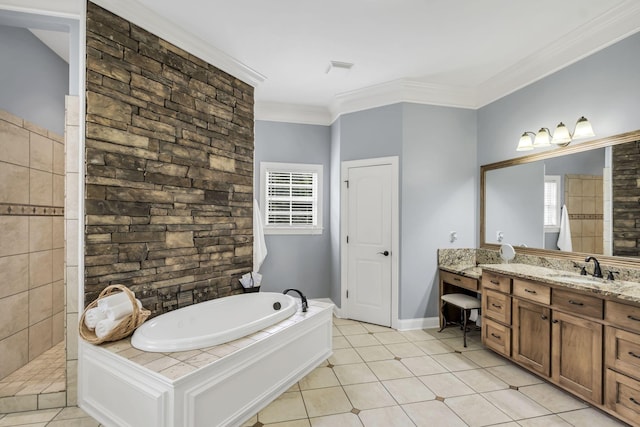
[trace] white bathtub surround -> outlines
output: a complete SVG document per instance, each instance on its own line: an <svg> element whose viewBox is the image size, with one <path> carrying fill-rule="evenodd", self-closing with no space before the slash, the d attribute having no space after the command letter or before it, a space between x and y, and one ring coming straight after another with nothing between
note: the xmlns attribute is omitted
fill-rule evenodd
<svg viewBox="0 0 640 427"><path fill-rule="evenodd" d="M247 336L288 318L296 312L297 306L296 301L292 296L271 292L264 292L229 296L196 304L166 313L146 322L136 330L131 340L133 347L141 350L153 352L172 352L192 350L221 344Z"/></svg>
<svg viewBox="0 0 640 427"><path fill-rule="evenodd" d="M332 304L309 300L309 309L305 314L298 308L296 313L287 319L247 336L227 343L201 349L170 353L153 353L137 350L127 339L97 347L82 341L80 348L79 385L82 397L80 406L98 421L107 426L162 427L237 426L250 418L329 357L332 353Z"/></svg>

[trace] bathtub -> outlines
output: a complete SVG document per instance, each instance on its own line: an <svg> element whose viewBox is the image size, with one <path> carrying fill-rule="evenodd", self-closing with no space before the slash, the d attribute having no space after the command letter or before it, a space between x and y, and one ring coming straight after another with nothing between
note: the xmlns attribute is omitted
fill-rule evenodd
<svg viewBox="0 0 640 427"><path fill-rule="evenodd" d="M146 322L135 331L131 343L137 349L150 352L174 352L198 349L221 344L246 336L286 319L295 313L297 309L296 298L278 293L262 292L264 293L249 293L220 298L189 306L163 314Z"/></svg>

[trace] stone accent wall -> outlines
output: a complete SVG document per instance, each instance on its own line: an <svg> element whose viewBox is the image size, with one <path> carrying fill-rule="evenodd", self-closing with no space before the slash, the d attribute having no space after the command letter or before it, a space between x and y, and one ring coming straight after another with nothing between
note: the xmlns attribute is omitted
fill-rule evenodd
<svg viewBox="0 0 640 427"><path fill-rule="evenodd" d="M252 269L253 127L253 88L245 83L131 23L89 2L87 13L87 41L85 245L85 305L93 300L106 285L118 283L128 286L154 315L180 307L239 292L238 277Z"/></svg>
<svg viewBox="0 0 640 427"><path fill-rule="evenodd" d="M613 255L636 257L640 257L640 140L614 146L613 151L612 175L613 191Z"/></svg>

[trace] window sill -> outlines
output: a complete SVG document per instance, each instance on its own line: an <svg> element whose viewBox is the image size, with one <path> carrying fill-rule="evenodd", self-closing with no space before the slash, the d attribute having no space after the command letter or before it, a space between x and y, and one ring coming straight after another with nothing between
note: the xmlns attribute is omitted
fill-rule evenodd
<svg viewBox="0 0 640 427"><path fill-rule="evenodd" d="M264 227L264 234L267 235L319 235L323 233L323 227L307 228L298 228L288 227L282 228L268 227Z"/></svg>

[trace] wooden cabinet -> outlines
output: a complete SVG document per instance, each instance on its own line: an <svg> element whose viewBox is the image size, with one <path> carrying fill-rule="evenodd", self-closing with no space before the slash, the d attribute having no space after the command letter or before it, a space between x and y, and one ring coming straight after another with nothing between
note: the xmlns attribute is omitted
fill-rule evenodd
<svg viewBox="0 0 640 427"><path fill-rule="evenodd" d="M488 317L504 324L511 324L511 296L492 290L488 289L484 291L482 301L482 312L485 317Z"/></svg>
<svg viewBox="0 0 640 427"><path fill-rule="evenodd" d="M481 281L482 291L482 341L484 345L505 356L511 357L511 322L512 318L511 303L511 278L504 276L487 272L483 272Z"/></svg>
<svg viewBox="0 0 640 427"><path fill-rule="evenodd" d="M603 325L597 322L577 317L572 314L561 312L554 310L552 314L552 380L588 400L598 404L602 403L602 373Z"/></svg>
<svg viewBox="0 0 640 427"><path fill-rule="evenodd" d="M513 359L533 370L545 376L550 376L551 372L550 367L551 360L550 356L551 352L551 330L550 309L541 305L520 299L514 297L513 302L513 319L512 332L513 340L512 349Z"/></svg>
<svg viewBox="0 0 640 427"><path fill-rule="evenodd" d="M471 277L453 273L442 269L439 269L439 294L441 298L444 294L458 293L462 293L474 296L477 296L480 287L478 279ZM447 304L444 308L444 313L440 309L439 316L439 323L442 328L444 320L443 315L444 314L448 320L456 319L460 319L461 313L459 309L451 304Z"/></svg>

